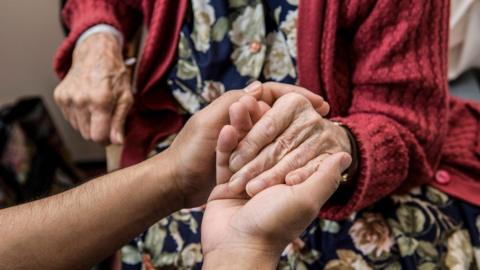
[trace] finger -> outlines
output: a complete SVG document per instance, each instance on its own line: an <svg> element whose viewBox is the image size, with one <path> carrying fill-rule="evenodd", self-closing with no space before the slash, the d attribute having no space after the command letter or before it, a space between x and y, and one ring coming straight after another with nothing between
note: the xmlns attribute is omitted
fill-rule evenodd
<svg viewBox="0 0 480 270"><path fill-rule="evenodd" d="M247 193L251 196L253 196L264 189L274 185L285 183L285 178L288 173L301 167L308 163L309 161L317 156L322 147L321 139L320 141L316 135L309 138L296 148L285 156L271 167L249 181L247 180L248 184L246 186ZM252 163L258 162L262 162L262 160L256 158Z"/></svg>
<svg viewBox="0 0 480 270"><path fill-rule="evenodd" d="M73 129L77 130L76 122L74 116L73 117L71 110L67 107L62 107L64 106L60 107L63 114L66 120L69 122Z"/></svg>
<svg viewBox="0 0 480 270"><path fill-rule="evenodd" d="M252 120L250 116L248 107L242 102L239 101L232 104L229 109L230 121L231 125L239 132L239 137L242 138L249 132L253 125Z"/></svg>
<svg viewBox="0 0 480 270"><path fill-rule="evenodd" d="M248 86L243 90L235 90L229 91L219 97L212 102L206 107L200 111L196 113L193 117L200 122L202 127L209 129L219 130L225 125L229 123L229 108L232 104L236 102L242 97L248 95L259 95L261 88L261 83L256 81Z"/></svg>
<svg viewBox="0 0 480 270"><path fill-rule="evenodd" d="M124 127L126 118L129 111L133 102L132 96L130 92L125 92L118 101L117 105L113 114L112 118L110 134L110 141L114 144L124 144Z"/></svg>
<svg viewBox="0 0 480 270"><path fill-rule="evenodd" d="M75 111L72 109L66 109L67 117L68 120L72 127L76 130L78 130L78 126Z"/></svg>
<svg viewBox="0 0 480 270"><path fill-rule="evenodd" d="M216 200L229 199L243 199L248 200L249 198L247 194L245 192L241 193L235 193L233 192L229 189L227 184L218 184L212 191L209 196L208 201L209 202Z"/></svg>
<svg viewBox="0 0 480 270"><path fill-rule="evenodd" d="M71 100L67 100L59 98L57 102L58 102L63 114L64 114L65 119L69 122L73 129L77 130L78 128L76 119L74 113L74 111Z"/></svg>
<svg viewBox="0 0 480 270"><path fill-rule="evenodd" d="M219 134L217 142L216 153L216 174L217 184L222 184L227 182L231 178L232 173L229 167L229 159L230 155L233 150L237 146L238 140L238 132L232 125L228 125L223 127Z"/></svg>
<svg viewBox="0 0 480 270"><path fill-rule="evenodd" d="M288 173L285 177L285 183L288 185L294 185L302 183L304 181L313 174L317 170L320 165L327 157L331 155L331 154L327 153L329 154L322 154L311 160L304 166Z"/></svg>
<svg viewBox="0 0 480 270"><path fill-rule="evenodd" d="M350 166L351 160L350 155L344 152L339 152L327 157L320 165L314 174L311 175L307 180L300 184L292 187L295 191L294 193L314 200L319 209L333 194L337 189L340 183L342 172Z"/></svg>
<svg viewBox="0 0 480 270"><path fill-rule="evenodd" d="M108 143L112 117L110 112L103 110L96 110L98 111L93 111L91 117L91 126L90 128L91 130L90 134L93 141L101 143Z"/></svg>
<svg viewBox="0 0 480 270"><path fill-rule="evenodd" d="M90 140L90 115L89 111L84 108L77 108L75 111L75 117L77 121L78 128L82 136L85 140Z"/></svg>
<svg viewBox="0 0 480 270"><path fill-rule="evenodd" d="M245 96L241 98L240 97L239 102L245 105L247 109L250 116L251 121L253 124L257 122L261 117L263 114L261 113L259 101L257 101L254 97L250 96Z"/></svg>
<svg viewBox="0 0 480 270"><path fill-rule="evenodd" d="M305 127L296 123L292 123L290 127L272 143L267 146L257 155L232 176L230 182L231 189L239 192L246 187L250 180L254 179L261 180L258 184L253 184L259 186L254 188L251 185L248 190L249 196L264 188L284 181L284 177L288 172L297 168L291 166L302 166L311 159L318 155L321 145L321 141L317 138L321 135L319 133L311 135L316 131L316 128L309 125ZM266 178L266 183L260 183ZM292 156L287 158L288 154Z"/></svg>
<svg viewBox="0 0 480 270"><path fill-rule="evenodd" d="M256 156L265 146L269 144L290 125L297 115L306 109L311 105L305 98L297 94L287 94L276 101L274 106L260 119L242 140L239 144L237 148L232 154L230 161L230 168L235 172L239 170Z"/></svg>
<svg viewBox="0 0 480 270"><path fill-rule="evenodd" d="M258 100L264 100L267 104L272 105L276 100L282 96L292 92L299 94L307 98L311 102L313 107L320 113L320 111L324 112L326 108L322 108L326 102L324 100L322 97L302 87L294 85L274 82L267 82L262 85L262 90L261 95Z"/></svg>
<svg viewBox="0 0 480 270"><path fill-rule="evenodd" d="M270 105L269 105L266 103L262 101L260 101L258 102L259 106L260 114L262 117L267 111L271 109Z"/></svg>
<svg viewBox="0 0 480 270"><path fill-rule="evenodd" d="M330 111L330 104L329 106L328 102L324 102L320 107L316 109L317 111L320 115L325 117Z"/></svg>

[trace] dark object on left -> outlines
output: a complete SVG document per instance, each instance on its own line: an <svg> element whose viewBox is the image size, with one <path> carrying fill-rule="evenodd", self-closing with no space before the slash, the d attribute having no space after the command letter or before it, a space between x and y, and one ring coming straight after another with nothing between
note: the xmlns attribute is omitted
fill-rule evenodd
<svg viewBox="0 0 480 270"><path fill-rule="evenodd" d="M3 208L62 191L78 183L82 178L72 161L41 98L34 97L22 99L12 105L0 109L0 208Z"/></svg>

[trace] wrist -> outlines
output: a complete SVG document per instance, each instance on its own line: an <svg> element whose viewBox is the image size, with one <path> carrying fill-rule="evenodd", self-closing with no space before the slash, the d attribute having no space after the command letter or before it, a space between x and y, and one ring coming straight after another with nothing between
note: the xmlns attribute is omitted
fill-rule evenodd
<svg viewBox="0 0 480 270"><path fill-rule="evenodd" d="M82 67L84 66L89 69L94 68L97 70L106 69L106 70L122 68L124 65L123 63L122 48L116 37L109 33L100 32L91 35L86 38L74 49L72 57L72 67L78 66Z"/></svg>
<svg viewBox="0 0 480 270"><path fill-rule="evenodd" d="M184 197L175 179L175 169L167 153L165 151L147 160L143 163L144 169L147 173L146 177L149 182L148 186L155 191L156 199L153 203L156 207L156 211L160 217L170 214L184 208Z"/></svg>
<svg viewBox="0 0 480 270"><path fill-rule="evenodd" d="M345 182L352 182L351 180L356 176L359 165L358 148L355 137L352 133L349 128L342 123L338 121L332 121L336 126L342 130L343 141L348 147L345 148L349 150L347 152L351 155L352 161L350 167L345 170L342 176Z"/></svg>
<svg viewBox="0 0 480 270"><path fill-rule="evenodd" d="M203 269L275 269L278 263L280 255L278 252L261 249L251 248L246 248L238 247L240 248L231 247L229 248L224 248L216 249L204 254L204 258Z"/></svg>

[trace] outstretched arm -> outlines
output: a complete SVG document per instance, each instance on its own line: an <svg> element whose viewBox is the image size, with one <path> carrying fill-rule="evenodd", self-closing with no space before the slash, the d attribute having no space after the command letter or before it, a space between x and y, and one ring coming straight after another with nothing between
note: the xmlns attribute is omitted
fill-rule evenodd
<svg viewBox="0 0 480 270"><path fill-rule="evenodd" d="M69 191L41 200L6 209L0 210L0 261L3 269L84 269L110 254L161 218L181 208L193 207L205 203L214 185L215 163L215 149L220 128L229 123L228 107L244 96L251 96L270 104L277 98L287 93L294 92L304 95L318 108L322 108L324 103L322 98L313 94L302 88L278 85L276 89L264 89L257 81L242 91L229 91L191 118L179 134L170 148L162 153L142 163L93 180Z"/></svg>
<svg viewBox="0 0 480 270"><path fill-rule="evenodd" d="M177 190L170 171L172 165L166 155L160 155L142 163L98 178L66 192L44 199L5 209L0 211L0 234L3 238L0 242L0 260L6 269L85 269L107 256L140 233L151 224L170 213L181 208L182 201ZM158 167L166 168L160 171Z"/></svg>

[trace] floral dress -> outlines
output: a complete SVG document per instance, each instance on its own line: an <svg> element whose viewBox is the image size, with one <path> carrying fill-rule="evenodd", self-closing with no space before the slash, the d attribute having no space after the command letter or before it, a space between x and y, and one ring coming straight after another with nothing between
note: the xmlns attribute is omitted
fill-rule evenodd
<svg viewBox="0 0 480 270"><path fill-rule="evenodd" d="M424 269L480 269L480 208L455 199L438 190L428 186L416 187L405 194L392 195L369 207L351 215L348 219L338 222L317 218L300 237L287 246L280 259L278 269ZM297 80L296 53L297 0L192 0L180 36L177 60L170 70L167 81L181 111L188 116L196 112L219 96L228 89L241 89L254 80L271 81L295 84ZM202 257L200 243L200 228L203 214L200 208L180 211L158 222L122 249L122 269L201 269ZM173 136L158 145L156 152L160 152L171 143Z"/></svg>

